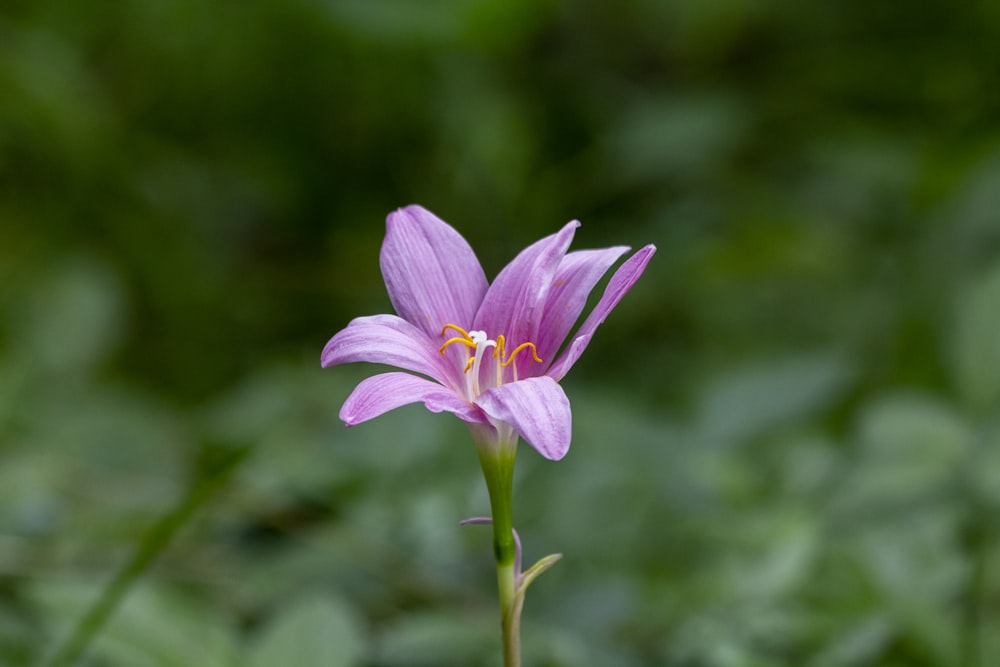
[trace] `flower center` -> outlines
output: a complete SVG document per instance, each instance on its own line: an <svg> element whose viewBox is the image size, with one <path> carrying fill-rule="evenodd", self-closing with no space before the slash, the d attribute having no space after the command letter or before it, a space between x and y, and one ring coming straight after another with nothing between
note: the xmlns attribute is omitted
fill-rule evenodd
<svg viewBox="0 0 1000 667"><path fill-rule="evenodd" d="M496 360L496 378L497 386L501 385L502 369L514 363L518 354L523 350L530 350L531 356L534 361L541 363L535 344L531 342L526 342L519 344L507 355L505 336L501 334L497 336L496 340L489 339L485 331L474 330L468 331L454 324L446 324L441 331L441 336L447 336L449 331L459 335L448 338L438 350L443 356L447 348L455 343L468 347L468 359L463 372L468 375L471 369L472 391L473 396L479 394L478 380L480 367L485 351L489 348L493 348L492 358ZM513 371L516 379L516 363Z"/></svg>

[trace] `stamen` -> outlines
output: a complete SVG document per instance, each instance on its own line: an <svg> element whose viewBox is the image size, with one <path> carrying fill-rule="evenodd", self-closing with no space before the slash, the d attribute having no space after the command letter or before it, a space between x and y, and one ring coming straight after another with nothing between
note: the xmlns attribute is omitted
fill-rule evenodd
<svg viewBox="0 0 1000 667"><path fill-rule="evenodd" d="M452 344L457 343L463 344L472 349L476 349L476 345L471 339L459 337L455 337L448 340L439 348L439 352L443 355L447 347Z"/></svg>
<svg viewBox="0 0 1000 667"><path fill-rule="evenodd" d="M524 349L530 348L533 360L540 363L543 361L538 357L536 348L534 344L530 342L525 342L515 348L507 358L499 364L504 368L512 363L519 352Z"/></svg>
<svg viewBox="0 0 1000 667"><path fill-rule="evenodd" d="M441 331L441 335L444 336L449 329L457 333L461 334L461 337L471 340L468 332L464 329L456 325L452 324L445 324Z"/></svg>
<svg viewBox="0 0 1000 667"><path fill-rule="evenodd" d="M526 342L519 345L507 356L505 348L507 338L502 334L498 335L496 341L489 339L485 331L478 330L468 331L456 325L448 323L444 325L440 335L445 336L449 330L459 334L446 340L439 349L440 354L444 355L447 348L454 344L462 344L474 352L468 357L463 373L467 374L472 370L474 376L478 377L479 364L486 348L493 347L492 357L497 360L498 370L514 363L517 354L523 350L530 349L533 360L540 363L543 361L538 357L536 346L531 342Z"/></svg>
<svg viewBox="0 0 1000 667"><path fill-rule="evenodd" d="M496 358L499 356L503 360L503 353L505 346L505 336L501 334L497 336L496 346L493 353L493 357Z"/></svg>

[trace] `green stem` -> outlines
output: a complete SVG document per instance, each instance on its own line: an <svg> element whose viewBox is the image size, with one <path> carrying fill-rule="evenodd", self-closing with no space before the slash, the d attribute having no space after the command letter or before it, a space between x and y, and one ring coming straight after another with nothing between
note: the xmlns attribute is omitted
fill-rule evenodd
<svg viewBox="0 0 1000 667"><path fill-rule="evenodd" d="M504 667L520 667L520 619L522 602L514 600L514 590L516 583L513 563L507 566L501 566L498 562L497 573L501 600L502 638Z"/></svg>
<svg viewBox="0 0 1000 667"><path fill-rule="evenodd" d="M512 509L512 489L514 462L516 453L517 437L511 433L497 439L477 438L477 447L490 499L494 540L494 552L496 563L500 604L504 667L520 667L520 618L522 601L516 597L517 579L519 575L516 571L516 549L513 534Z"/></svg>

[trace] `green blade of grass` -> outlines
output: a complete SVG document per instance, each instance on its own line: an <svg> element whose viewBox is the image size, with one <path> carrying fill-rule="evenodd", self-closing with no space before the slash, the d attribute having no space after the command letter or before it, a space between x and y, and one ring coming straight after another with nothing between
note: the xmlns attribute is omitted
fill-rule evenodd
<svg viewBox="0 0 1000 667"><path fill-rule="evenodd" d="M75 624L72 630L50 655L41 660L38 667L70 667L82 657L94 639L106 624L127 593L153 562L166 548L177 533L212 495L228 481L232 474L249 455L252 447L243 447L228 452L205 473L199 476L175 507L161 517L145 534L130 557L121 567L94 602Z"/></svg>

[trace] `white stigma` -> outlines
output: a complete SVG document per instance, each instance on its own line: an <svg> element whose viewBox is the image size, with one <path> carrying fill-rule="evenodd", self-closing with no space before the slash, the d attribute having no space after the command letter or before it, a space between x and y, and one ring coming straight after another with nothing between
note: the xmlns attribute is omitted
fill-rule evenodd
<svg viewBox="0 0 1000 667"><path fill-rule="evenodd" d="M477 330L468 332L469 338L477 347L477 353L480 346L489 347L496 347L496 341L489 339L485 331Z"/></svg>
<svg viewBox="0 0 1000 667"><path fill-rule="evenodd" d="M470 390L473 397L478 396L480 392L479 381L479 373L480 367L485 350L496 345L496 341L489 339L485 331L477 330L468 332L468 337L476 346L475 354L470 376L471 384Z"/></svg>

